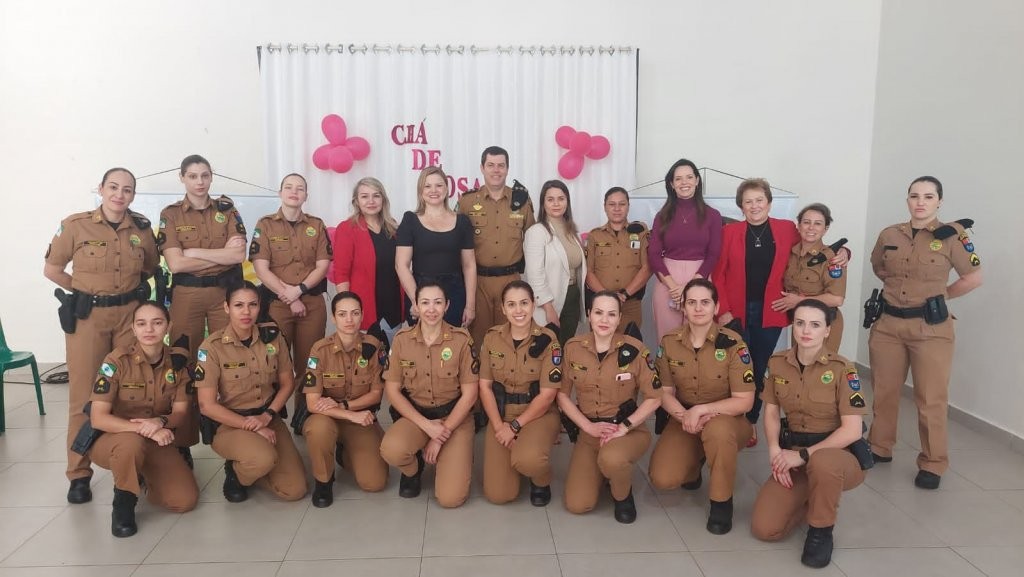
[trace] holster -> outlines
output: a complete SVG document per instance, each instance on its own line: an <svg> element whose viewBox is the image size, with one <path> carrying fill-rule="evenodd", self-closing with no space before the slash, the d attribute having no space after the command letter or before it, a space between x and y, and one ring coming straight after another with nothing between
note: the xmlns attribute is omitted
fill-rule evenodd
<svg viewBox="0 0 1024 577"><path fill-rule="evenodd" d="M291 422L292 427L295 434L301 436L306 419L311 415L305 402L301 403L296 403L295 410L295 414Z"/></svg>
<svg viewBox="0 0 1024 577"><path fill-rule="evenodd" d="M619 406L618 411L612 421L617 424L624 421L638 409L638 405L635 399L632 398L625 401Z"/></svg>
<svg viewBox="0 0 1024 577"><path fill-rule="evenodd" d="M84 320L89 317L93 308L93 303L92 298L76 291L73 293L74 311L74 316L80 320Z"/></svg>
<svg viewBox="0 0 1024 577"><path fill-rule="evenodd" d="M506 407L506 391L503 384L493 380L491 387L496 402L498 413L504 419Z"/></svg>
<svg viewBox="0 0 1024 577"><path fill-rule="evenodd" d="M91 409L91 401L84 404L83 411L87 417L86 421L81 426L71 446L72 451L84 456L88 453L94 443L103 433L103 431L94 429L91 424L89 417Z"/></svg>
<svg viewBox="0 0 1024 577"><path fill-rule="evenodd" d="M68 293L62 289L58 288L54 290L54 294L60 304L58 310L58 316L62 330L67 334L73 334L76 329L77 319L75 315L76 302L78 293L74 292Z"/></svg>
<svg viewBox="0 0 1024 577"><path fill-rule="evenodd" d="M809 447L818 443L829 437L833 433L797 433L790 430L787 419L782 419L782 427L780 433L780 447L784 449L790 449L795 446L804 447ZM847 446L846 450L850 451L857 460L861 470L867 470L873 467L874 463L869 444L865 439L861 438Z"/></svg>
<svg viewBox="0 0 1024 577"><path fill-rule="evenodd" d="M619 405L617 412L612 418L587 418L593 422L608 422L616 424L621 423L636 411L638 407L635 399L628 399ZM561 417L562 424L569 436L571 442L575 443L580 431L579 427L563 413Z"/></svg>
<svg viewBox="0 0 1024 577"><path fill-rule="evenodd" d="M170 292L168 289L168 278L163 268L158 266L154 274L155 294L156 302L168 307L170 303Z"/></svg>
<svg viewBox="0 0 1024 577"><path fill-rule="evenodd" d="M671 419L671 417L668 412L661 407L655 410L655 433L659 435L662 433L669 423Z"/></svg>
<svg viewBox="0 0 1024 577"><path fill-rule="evenodd" d="M924 310L924 319L927 324L939 324L947 320L949 314L944 295L930 297L925 301Z"/></svg>
<svg viewBox="0 0 1024 577"><path fill-rule="evenodd" d="M446 417L451 413L461 396L457 397L445 404L435 407L422 407L413 402L409 394L405 389L400 389L403 395L416 410L428 420L433 420L442 419ZM403 417L393 406L389 406L389 413L394 423Z"/></svg>
<svg viewBox="0 0 1024 577"><path fill-rule="evenodd" d="M883 311L883 303L882 292L878 289L873 289L871 296L864 302L864 317L863 326L865 329L870 328L873 323L879 319Z"/></svg>
<svg viewBox="0 0 1024 577"><path fill-rule="evenodd" d="M201 442L206 445L212 444L215 435L221 423L210 418L205 415L200 414L200 430ZM251 409L231 410L237 414L244 417L254 416L263 414L272 402L272 398L266 405ZM280 418L286 418L279 413ZM282 409L282 413L286 412Z"/></svg>
<svg viewBox="0 0 1024 577"><path fill-rule="evenodd" d="M568 435L570 442L576 443L580 432L580 429L576 423L563 413L560 413L560 419L563 427Z"/></svg>

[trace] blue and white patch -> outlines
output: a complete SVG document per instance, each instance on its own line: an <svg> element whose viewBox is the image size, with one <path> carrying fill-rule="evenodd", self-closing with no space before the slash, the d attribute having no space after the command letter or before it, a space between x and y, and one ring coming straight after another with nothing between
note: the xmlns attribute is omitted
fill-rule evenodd
<svg viewBox="0 0 1024 577"><path fill-rule="evenodd" d="M829 276L834 279L842 278L843 272L842 267L838 265L831 265L828 270Z"/></svg>
<svg viewBox="0 0 1024 577"><path fill-rule="evenodd" d="M208 357L208 353L207 350L203 349L199 349L197 353L197 360L200 362L206 362Z"/></svg>

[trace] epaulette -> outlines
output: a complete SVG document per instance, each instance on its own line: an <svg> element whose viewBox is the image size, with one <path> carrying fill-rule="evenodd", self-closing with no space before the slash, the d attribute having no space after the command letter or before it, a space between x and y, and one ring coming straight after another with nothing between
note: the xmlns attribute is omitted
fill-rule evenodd
<svg viewBox="0 0 1024 577"><path fill-rule="evenodd" d="M147 217L140 213L133 211L128 211L131 217L137 228L143 230L147 230L152 228L152 223Z"/></svg>
<svg viewBox="0 0 1024 577"><path fill-rule="evenodd" d="M729 336L727 333L720 331L716 337L714 345L716 349L727 349L732 347L736 345L738 341Z"/></svg>
<svg viewBox="0 0 1024 577"><path fill-rule="evenodd" d="M633 361L638 359L640 355L640 352L638 348L629 342L624 342L619 345L617 353L617 362L619 367L623 367L628 365Z"/></svg>
<svg viewBox="0 0 1024 577"><path fill-rule="evenodd" d="M63 220L68 223L79 220L91 218L93 212L89 211L81 212L70 215Z"/></svg>
<svg viewBox="0 0 1024 577"><path fill-rule="evenodd" d="M517 180L513 180L513 183L511 199L511 210L515 211L525 206L530 199L529 192L524 185L523 185Z"/></svg>
<svg viewBox="0 0 1024 577"><path fill-rule="evenodd" d="M952 223L948 223L937 228L932 233L936 239L943 240L953 236L965 232L965 229L972 228L974 223L972 219L964 218L966 219L960 219Z"/></svg>
<svg viewBox="0 0 1024 577"><path fill-rule="evenodd" d="M721 326L719 329L719 337L724 333L726 335L732 340L736 342L739 342L743 340L741 335L737 332L732 329L727 327ZM717 343L717 337L716 339L716 345Z"/></svg>
<svg viewBox="0 0 1024 577"><path fill-rule="evenodd" d="M369 342L363 341L361 345L361 357L367 360L372 359L377 352L378 348L377 346Z"/></svg>
<svg viewBox="0 0 1024 577"><path fill-rule="evenodd" d="M826 247L826 250L824 250L815 255L808 260L808 266L816 266L835 256L836 252L848 242L848 239L844 237ZM831 251L831 255L827 254L826 251Z"/></svg>
<svg viewBox="0 0 1024 577"><path fill-rule="evenodd" d="M647 231L647 226L643 223L638 221L634 221L629 224L626 228L626 232L633 234L639 234Z"/></svg>
<svg viewBox="0 0 1024 577"><path fill-rule="evenodd" d="M188 335L182 334L171 346L171 356L172 366L175 370L179 370L185 367L189 359L188 349L189 339Z"/></svg>
<svg viewBox="0 0 1024 577"><path fill-rule="evenodd" d="M554 340L550 332L542 329L541 333L535 337L527 353L533 358L539 358L551 343Z"/></svg>
<svg viewBox="0 0 1024 577"><path fill-rule="evenodd" d="M233 201L228 197L223 195L214 201L218 211L222 212L226 212L234 207Z"/></svg>
<svg viewBox="0 0 1024 577"><path fill-rule="evenodd" d="M260 338L263 343L268 344L274 341L280 333L280 330L277 324L273 322L268 322L260 324L259 329Z"/></svg>

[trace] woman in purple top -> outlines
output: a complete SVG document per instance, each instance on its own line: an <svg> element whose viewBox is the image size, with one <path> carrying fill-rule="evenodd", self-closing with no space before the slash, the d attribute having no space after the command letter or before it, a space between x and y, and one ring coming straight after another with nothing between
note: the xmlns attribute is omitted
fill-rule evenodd
<svg viewBox="0 0 1024 577"><path fill-rule="evenodd" d="M655 286L652 306L659 341L666 334L682 324L683 318L681 307L683 287L694 277L708 278L714 269L720 254L722 234L722 220L720 212L704 203L702 185L695 163L682 158L670 168L665 177L667 200L656 216L648 249L649 263L659 282Z"/></svg>

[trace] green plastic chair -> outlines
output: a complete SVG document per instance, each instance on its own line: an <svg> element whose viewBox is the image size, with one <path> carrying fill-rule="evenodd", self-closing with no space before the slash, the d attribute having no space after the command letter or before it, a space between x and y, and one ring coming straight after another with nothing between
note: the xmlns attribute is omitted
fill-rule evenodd
<svg viewBox="0 0 1024 577"><path fill-rule="evenodd" d="M7 344L3 328L2 321L0 321L0 435L5 431L4 381L4 375L6 371L25 366L30 365L32 370L38 406L39 414L45 415L41 389L41 383L36 360L33 353L22 351L12 351Z"/></svg>

